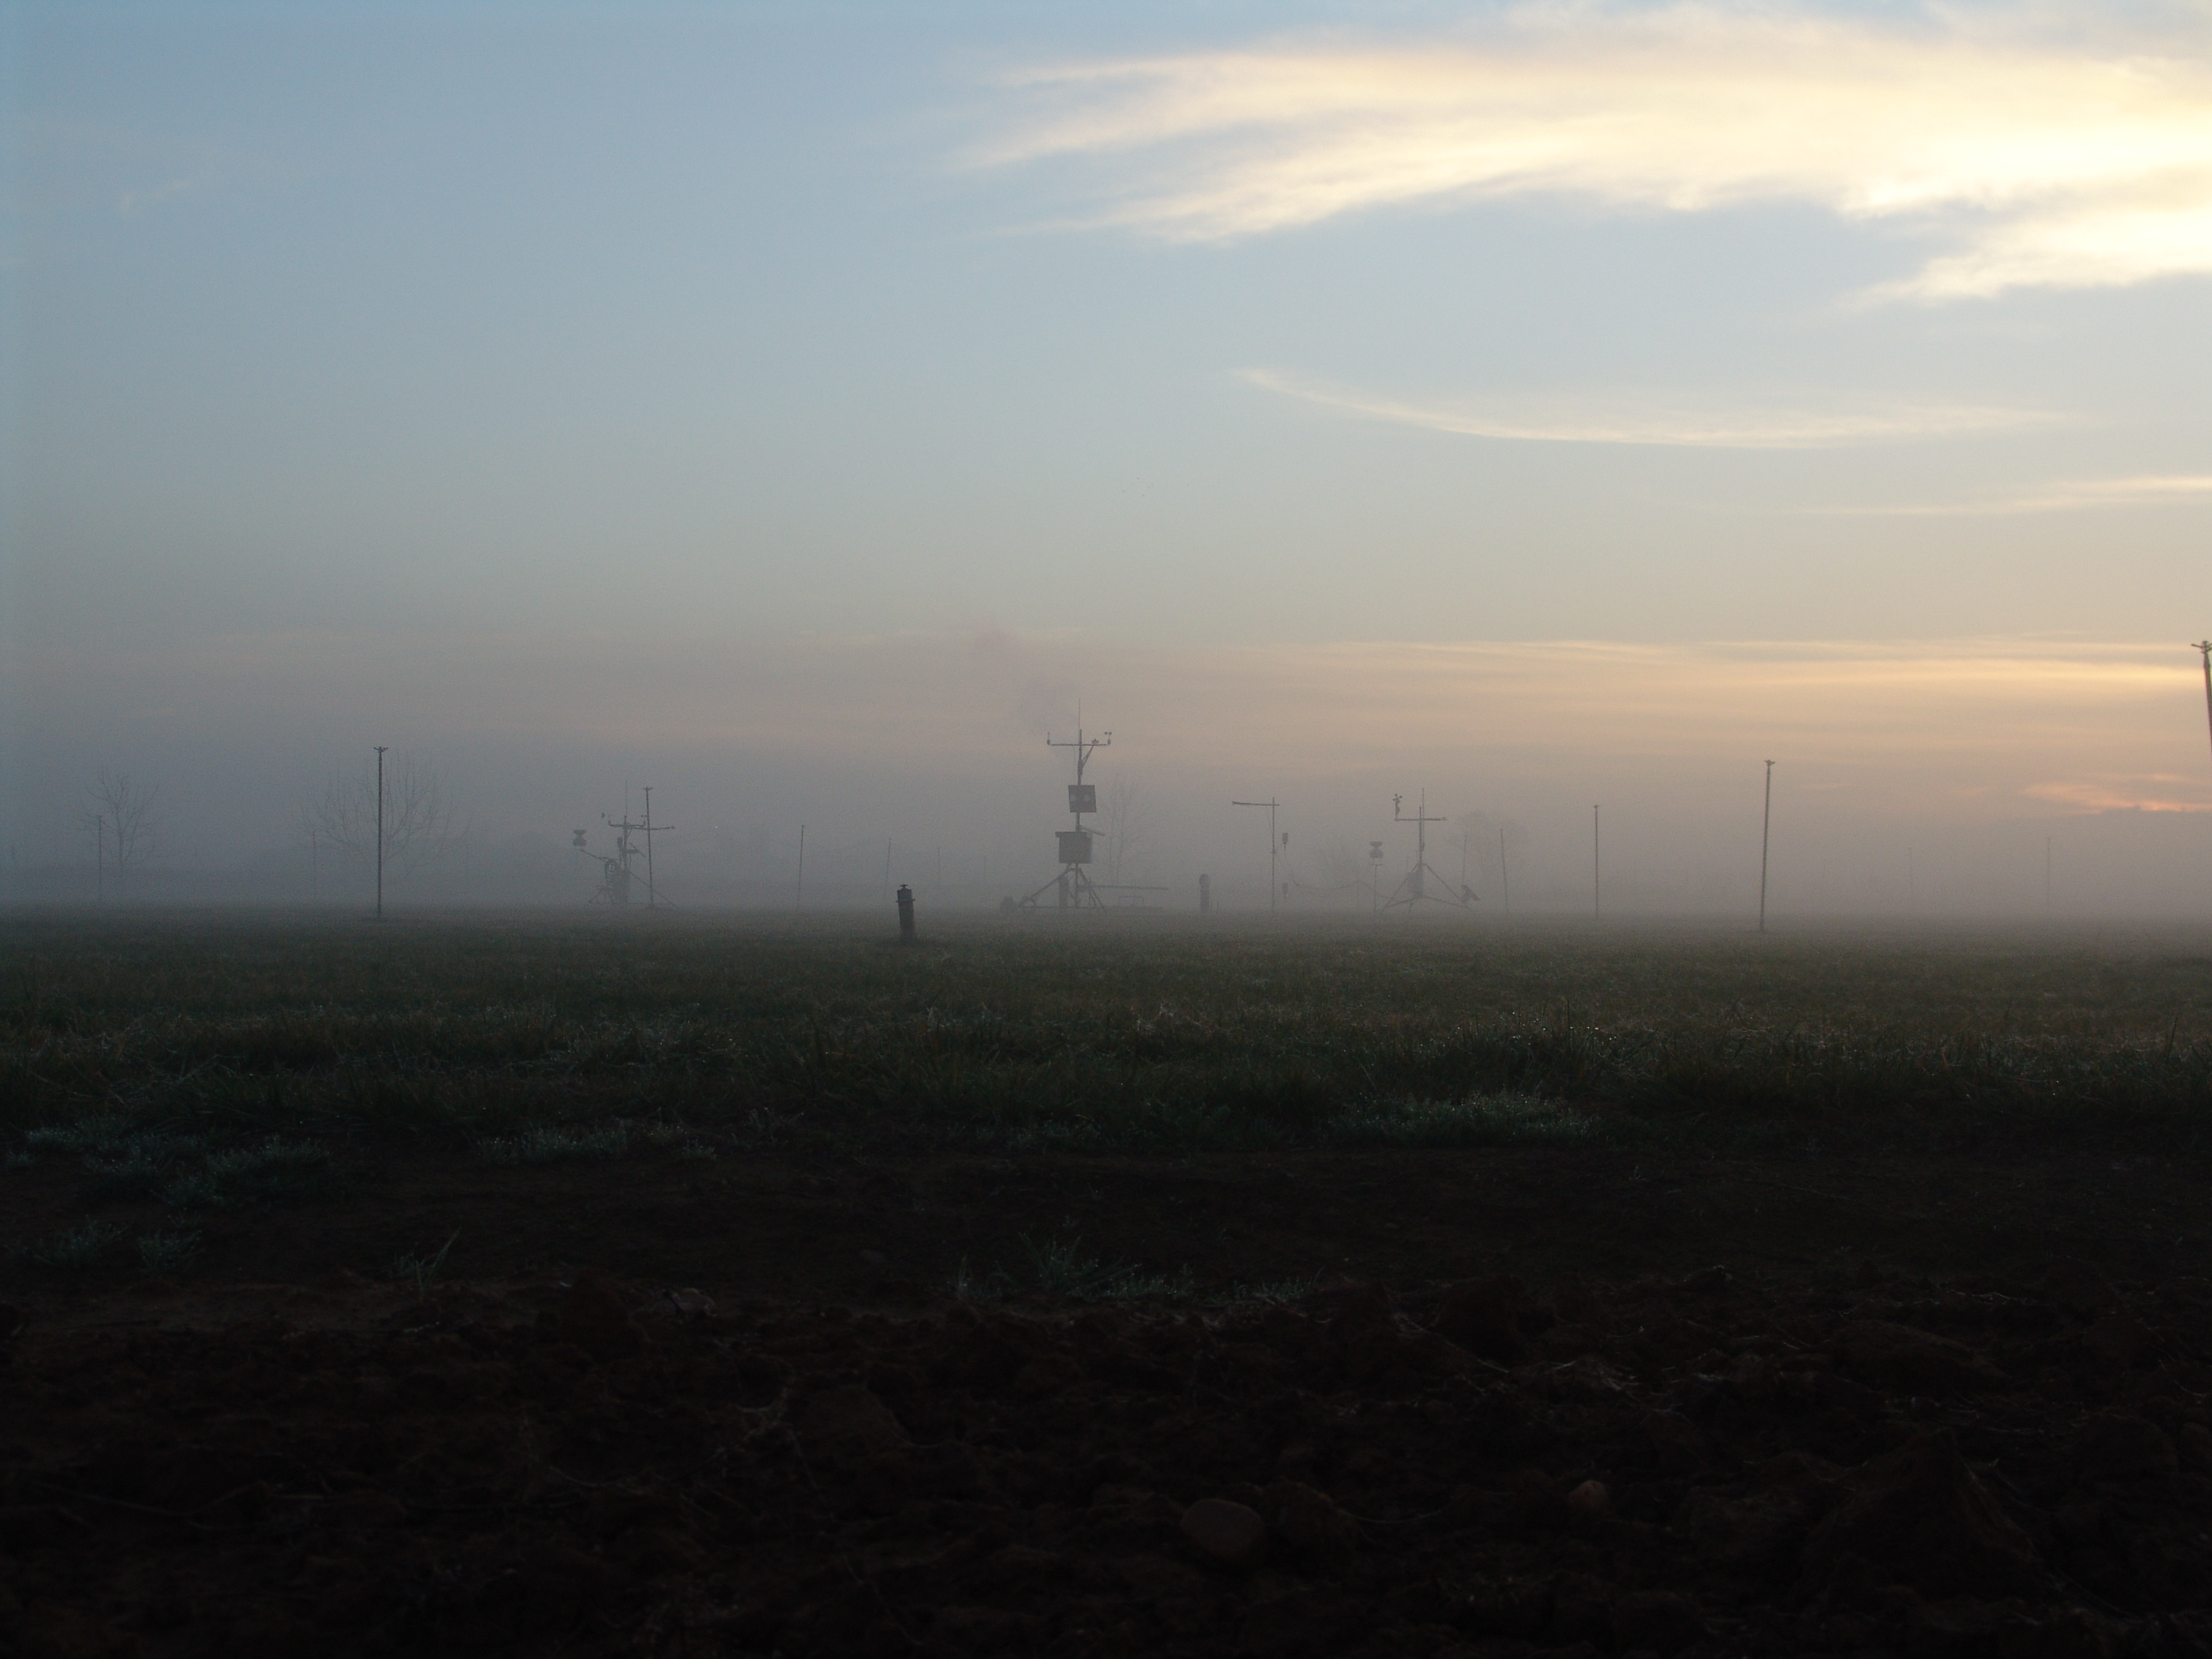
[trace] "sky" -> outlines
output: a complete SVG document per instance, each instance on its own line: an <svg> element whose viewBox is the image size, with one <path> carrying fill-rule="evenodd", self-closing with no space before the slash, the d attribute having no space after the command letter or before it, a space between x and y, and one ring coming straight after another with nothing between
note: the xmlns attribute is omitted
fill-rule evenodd
<svg viewBox="0 0 2212 1659"><path fill-rule="evenodd" d="M2212 6L747 4L0 7L3 793L12 871L88 864L82 790L101 767L158 783L173 864L296 861L301 804L380 742L441 767L480 837L562 837L642 779L719 837L784 850L809 818L838 846L989 850L988 887L1047 879L1064 759L1042 746L1082 718L1117 735L1097 765L1151 802L1146 878L1259 883L1267 842L1229 799L1280 793L1306 845L1407 852L1390 795L1528 836L1528 902L1586 902L1591 807L1609 806L1622 902L1740 911L1754 884L1765 761L1774 758L1780 890L1803 912L1878 911L1946 890L1955 911L2038 912L2063 844L2075 909L2212 914L2212 764L2197 640L2212 629Z"/></svg>

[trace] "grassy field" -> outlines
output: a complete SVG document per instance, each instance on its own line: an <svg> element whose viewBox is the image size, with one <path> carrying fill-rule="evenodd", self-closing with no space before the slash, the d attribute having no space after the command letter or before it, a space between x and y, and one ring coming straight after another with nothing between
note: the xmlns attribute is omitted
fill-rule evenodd
<svg viewBox="0 0 2212 1659"><path fill-rule="evenodd" d="M1361 927L1272 930L1247 922L982 918L937 923L920 948L899 949L873 921L602 916L410 916L381 926L331 916L48 913L6 919L0 1121L11 1158L81 1159L91 1190L158 1195L180 1211L239 1205L343 1179L349 1147L419 1145L515 1164L615 1156L647 1145L708 1156L734 1144L996 1146L1017 1152L1655 1140L1727 1149L1953 1150L2031 1142L2188 1154L2203 1146L2212 1097L2212 940L2196 933L1819 934Z"/></svg>

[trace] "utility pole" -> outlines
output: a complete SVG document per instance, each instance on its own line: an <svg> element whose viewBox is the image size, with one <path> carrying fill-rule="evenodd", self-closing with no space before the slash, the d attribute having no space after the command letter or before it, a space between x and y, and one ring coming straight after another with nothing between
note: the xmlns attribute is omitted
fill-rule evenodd
<svg viewBox="0 0 2212 1659"><path fill-rule="evenodd" d="M1765 925L1771 825L1771 777L1774 762L1771 758L1765 762L1765 805L1762 825L1762 851L1759 912L1759 930L1762 934L1766 931Z"/></svg>
<svg viewBox="0 0 2212 1659"><path fill-rule="evenodd" d="M1279 886L1278 877L1279 840L1276 827L1276 814L1280 802L1272 798L1266 802L1234 800L1231 805L1247 807L1267 807L1270 812L1270 830L1269 836L1270 854L1269 909L1272 915L1276 911Z"/></svg>
<svg viewBox="0 0 2212 1659"><path fill-rule="evenodd" d="M2046 836L2045 857L2045 904L2046 920L2051 916L2053 908L2052 890L2052 837Z"/></svg>
<svg viewBox="0 0 2212 1659"><path fill-rule="evenodd" d="M376 755L376 803L375 917L380 921L383 917L383 884L385 850L385 801L384 757L389 745L374 745Z"/></svg>
<svg viewBox="0 0 2212 1659"><path fill-rule="evenodd" d="M1499 837L1501 867L1501 906L1503 913L1510 913L1510 883L1507 871L1506 837L1504 827L1501 825L1499 830Z"/></svg>
<svg viewBox="0 0 2212 1659"><path fill-rule="evenodd" d="M2212 730L2212 639L2197 642L2193 648L2198 648L2203 656L2203 662L2208 715L2208 728Z"/></svg>
<svg viewBox="0 0 2212 1659"><path fill-rule="evenodd" d="M1593 911L1594 921L1601 921L1601 867L1600 855L1600 807L1596 805L1593 805Z"/></svg>

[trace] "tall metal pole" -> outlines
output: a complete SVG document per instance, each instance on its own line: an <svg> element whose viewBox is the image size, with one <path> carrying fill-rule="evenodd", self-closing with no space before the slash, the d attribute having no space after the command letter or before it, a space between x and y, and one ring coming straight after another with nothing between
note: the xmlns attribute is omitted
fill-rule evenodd
<svg viewBox="0 0 2212 1659"><path fill-rule="evenodd" d="M1594 804L1593 810L1593 906L1594 921L1601 921L1601 867L1600 857L1600 807Z"/></svg>
<svg viewBox="0 0 2212 1659"><path fill-rule="evenodd" d="M2046 836L2045 878L2045 908L2047 919L2052 915L2052 837Z"/></svg>
<svg viewBox="0 0 2212 1659"><path fill-rule="evenodd" d="M653 829L651 816L651 797L653 791L652 787L644 787L644 819L642 826L646 840L646 849L647 860L647 908L655 908L657 890L653 873Z"/></svg>
<svg viewBox="0 0 2212 1659"><path fill-rule="evenodd" d="M1233 800L1231 805L1253 807L1266 806L1270 811L1270 860L1269 908L1271 915L1276 911L1279 886L1278 871L1279 843L1276 824L1276 815L1279 801L1272 798L1267 802Z"/></svg>
<svg viewBox="0 0 2212 1659"><path fill-rule="evenodd" d="M2212 730L2212 639L2197 642L2194 647L2199 649L2203 659L2209 730Z"/></svg>
<svg viewBox="0 0 2212 1659"><path fill-rule="evenodd" d="M794 905L795 911L803 908L804 866L806 826L802 822L799 836L798 870Z"/></svg>
<svg viewBox="0 0 2212 1659"><path fill-rule="evenodd" d="M1759 930L1762 934L1766 931L1765 925L1771 825L1771 777L1774 762L1771 758L1765 762L1765 805L1762 825L1762 851L1759 912Z"/></svg>
<svg viewBox="0 0 2212 1659"><path fill-rule="evenodd" d="M1501 825L1499 830L1501 867L1501 903L1503 911L1510 914L1510 882L1508 875L1506 851L1506 839L1504 827Z"/></svg>
<svg viewBox="0 0 2212 1659"><path fill-rule="evenodd" d="M385 846L385 800L384 757L387 750L388 745L376 745L376 803L375 917L380 921L383 916L383 887Z"/></svg>

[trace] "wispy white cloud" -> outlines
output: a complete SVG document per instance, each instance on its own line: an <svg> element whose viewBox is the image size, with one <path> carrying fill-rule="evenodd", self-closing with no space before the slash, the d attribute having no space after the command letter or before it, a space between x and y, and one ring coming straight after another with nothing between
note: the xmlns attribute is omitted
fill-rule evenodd
<svg viewBox="0 0 2212 1659"><path fill-rule="evenodd" d="M1060 64L1010 77L1029 108L977 155L988 164L1086 157L1106 166L1105 199L1088 218L1176 240L1223 240L1285 230L1383 205L1455 204L1547 194L1583 197L1622 210L1698 212L1761 202L1810 201L1850 219L1893 221L1948 235L1953 246L1874 298L1959 299L2027 287L2098 287L2212 271L2212 71L2203 30L2154 42L2121 35L2092 8L2000 15L1944 12L1920 23L1882 23L1801 6L1676 5L1642 11L1579 4L1529 6L1437 40L1384 44L1299 40L1250 49Z"/></svg>
<svg viewBox="0 0 2212 1659"><path fill-rule="evenodd" d="M1817 410L1769 404L1722 408L1662 405L1647 398L1620 394L1574 403L1547 396L1539 405L1410 401L1255 368L1242 371L1239 377L1254 386L1344 414L1468 436L1528 441L1776 450L1826 448L1976 434L2050 424L2057 417L2036 411L1965 405L1899 405L1877 409Z"/></svg>
<svg viewBox="0 0 2212 1659"><path fill-rule="evenodd" d="M2212 802L2173 798L2170 787L2184 781L2165 776L2136 779L2105 779L2038 783L2022 791L2028 798L2082 813L2123 811L2193 814L2212 812Z"/></svg>
<svg viewBox="0 0 2212 1659"><path fill-rule="evenodd" d="M2011 496L1970 501L1853 506L1790 509L1794 514L1814 516L1883 517L1962 517L2001 516L2127 507L2197 505L2212 505L2212 474L2066 481Z"/></svg>

